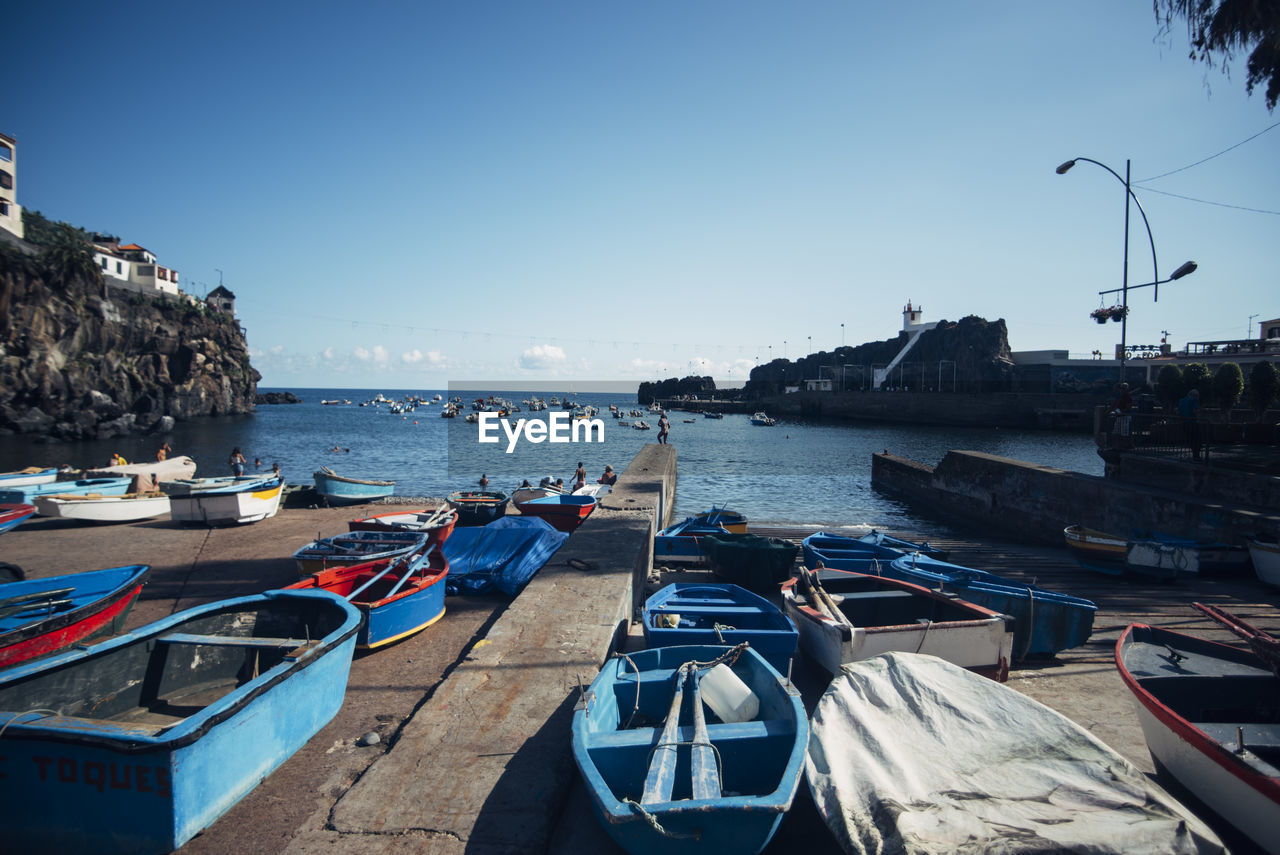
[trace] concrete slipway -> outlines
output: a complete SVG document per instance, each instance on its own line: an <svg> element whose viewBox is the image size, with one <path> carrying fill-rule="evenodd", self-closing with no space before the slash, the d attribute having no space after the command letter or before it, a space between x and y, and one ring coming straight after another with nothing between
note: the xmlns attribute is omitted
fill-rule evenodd
<svg viewBox="0 0 1280 855"><path fill-rule="evenodd" d="M593 818L569 752L569 724L580 681L589 683L614 644L635 644L639 633L628 621L649 589L676 576L651 568L651 527L668 517L677 473L672 446L647 445L624 472L614 493L513 602L495 597L449 598L447 615L430 629L396 646L355 659L344 705L337 718L244 800L181 850L184 855L233 851L307 855L357 853L567 853L616 851ZM1115 672L1111 650L1120 631L1132 621L1164 625L1229 642L1232 637L1189 607L1196 600L1218 604L1267 630L1280 634L1277 593L1250 579L1133 582L1080 571L1063 548L1023 546L942 528L930 541L950 549L956 561L1090 598L1100 605L1090 643L1050 660L1016 665L1008 685L1070 716L1147 772L1153 771L1128 694ZM110 527L73 526L50 520L32 521L0 538L0 559L21 565L33 577L139 562L152 564L153 575L129 621L131 628L196 604L280 586L298 577L289 554L318 533L334 534L365 508L288 508L272 519L239 529L189 529L164 520ZM803 788L768 852L838 852ZM822 691L821 679L800 659L794 676L811 707ZM360 748L355 740L370 731L380 734L379 744ZM757 529L759 533L798 538L807 531ZM1237 853L1249 847L1227 837Z"/></svg>

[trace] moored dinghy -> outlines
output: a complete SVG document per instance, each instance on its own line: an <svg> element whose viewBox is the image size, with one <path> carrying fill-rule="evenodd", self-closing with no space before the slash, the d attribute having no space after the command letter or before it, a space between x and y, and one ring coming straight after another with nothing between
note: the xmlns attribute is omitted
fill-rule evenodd
<svg viewBox="0 0 1280 855"><path fill-rule="evenodd" d="M118 496L72 495L38 496L35 501L38 512L41 516L90 522L129 522L153 518L169 514L171 505L168 495L158 492L145 493L126 493Z"/></svg>
<svg viewBox="0 0 1280 855"><path fill-rule="evenodd" d="M57 479L57 469L52 467L38 467L34 466L19 470L0 474L0 490L51 482Z"/></svg>
<svg viewBox="0 0 1280 855"><path fill-rule="evenodd" d="M510 500L508 494L498 491L476 491L469 490L452 492L446 500L451 507L457 511L458 519L457 525L462 527L473 526L483 526L505 516Z"/></svg>
<svg viewBox="0 0 1280 855"><path fill-rule="evenodd" d="M859 854L994 852L1007 853L1075 852L1164 855L1171 853L1225 853L1213 832L1124 758L1064 716L1014 690L935 657L908 653L889 653L845 666L828 687L812 717L806 772L815 807L846 852Z"/></svg>
<svg viewBox="0 0 1280 855"><path fill-rule="evenodd" d="M395 481L356 478L339 475L328 467L323 467L313 474L316 493L325 499L330 505L342 505L369 502L388 497L394 493Z"/></svg>
<svg viewBox="0 0 1280 855"><path fill-rule="evenodd" d="M1280 680L1272 670L1280 668L1279 643L1228 614L1197 604L1200 609L1232 626L1254 633L1263 651L1271 650L1268 656L1141 623L1128 626L1116 644L1115 657L1120 676L1135 697L1138 715L1150 754L1160 770L1169 774L1209 807L1269 853L1280 853L1280 723Z"/></svg>
<svg viewBox="0 0 1280 855"><path fill-rule="evenodd" d="M1259 537L1249 541L1248 547L1255 572L1260 581L1272 586L1280 587L1280 542Z"/></svg>
<svg viewBox="0 0 1280 855"><path fill-rule="evenodd" d="M103 478L87 478L69 481L52 481L15 487L8 489L0 489L0 503L16 503L33 504L36 497L43 495L83 495L93 493L101 495L121 495L129 490L133 479L126 477L105 477Z"/></svg>
<svg viewBox="0 0 1280 855"><path fill-rule="evenodd" d="M732 645L746 642L782 674L788 674L798 643L797 628L791 619L769 601L739 586L731 584L673 583L658 590L646 600L642 612L643 632L647 648L695 644Z"/></svg>
<svg viewBox="0 0 1280 855"><path fill-rule="evenodd" d="M408 531L355 531L318 539L307 544L292 554L299 572L304 575L338 567L347 567L368 562L396 558L426 548L428 537L424 532Z"/></svg>
<svg viewBox="0 0 1280 855"><path fill-rule="evenodd" d="M837 674L845 664L892 651L932 654L1000 682L1007 679L1013 644L1014 619L949 594L931 590L899 580L837 570L810 571L802 567L800 575L781 584L784 611L798 626L801 649L829 673Z"/></svg>
<svg viewBox="0 0 1280 855"><path fill-rule="evenodd" d="M516 505L522 514L543 519L559 531L571 533L577 529L595 509L597 502L593 496L576 494L555 494L531 499Z"/></svg>
<svg viewBox="0 0 1280 855"><path fill-rule="evenodd" d="M337 713L343 699L361 613L347 602L324 592L276 591L213 603L179 613L108 641L0 671L0 746L6 759L0 794L6 810L5 842L13 851L120 853L144 855L175 850L229 809L304 744ZM53 775L50 762L63 772Z"/></svg>
<svg viewBox="0 0 1280 855"><path fill-rule="evenodd" d="M212 526L246 524L273 517L278 511L283 489L283 478L278 476L219 478L169 482L163 487L170 496L170 514L174 522Z"/></svg>
<svg viewBox="0 0 1280 855"><path fill-rule="evenodd" d="M748 646L665 646L609 659L574 713L572 748L596 813L609 835L629 853L757 853L770 841L798 788L808 736L808 721L798 692Z"/></svg>

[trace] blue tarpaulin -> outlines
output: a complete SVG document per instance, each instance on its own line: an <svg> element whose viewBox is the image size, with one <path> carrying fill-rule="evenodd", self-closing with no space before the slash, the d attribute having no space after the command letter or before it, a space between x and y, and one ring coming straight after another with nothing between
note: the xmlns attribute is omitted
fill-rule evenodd
<svg viewBox="0 0 1280 855"><path fill-rule="evenodd" d="M443 545L443 552L449 563L449 572L446 578L446 591L450 594L482 594L496 588L513 598L532 577L568 539L569 534L558 531L544 520L534 517L513 516L501 518L482 527L462 527L455 529Z"/></svg>

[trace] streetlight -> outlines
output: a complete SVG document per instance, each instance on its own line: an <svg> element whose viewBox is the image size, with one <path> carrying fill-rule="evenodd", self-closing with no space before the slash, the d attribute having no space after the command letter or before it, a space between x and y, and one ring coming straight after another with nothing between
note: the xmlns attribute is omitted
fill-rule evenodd
<svg viewBox="0 0 1280 855"><path fill-rule="evenodd" d="M1121 289L1115 289L1099 294L1121 292L1122 296L1122 311L1121 318L1122 328L1119 361L1119 382L1125 382L1125 355L1127 339L1127 319L1128 267L1130 200L1136 205L1143 219L1148 235L1153 261L1153 281L1137 287L1155 286L1154 299L1158 302L1158 285L1178 279L1196 270L1196 264L1189 261L1179 267L1169 279L1161 280L1158 273L1158 265L1154 241L1148 219L1142 206L1132 189L1130 175L1130 161L1126 159L1126 171L1123 178L1117 172L1099 161L1084 157L1078 157L1060 164L1055 171L1059 175L1065 174L1079 161L1084 161L1101 167L1123 184L1125 189L1125 222L1122 285Z"/></svg>
<svg viewBox="0 0 1280 855"><path fill-rule="evenodd" d="M840 323L841 331L841 346L843 349L845 342L845 335L844 337L845 329L845 323Z"/></svg>

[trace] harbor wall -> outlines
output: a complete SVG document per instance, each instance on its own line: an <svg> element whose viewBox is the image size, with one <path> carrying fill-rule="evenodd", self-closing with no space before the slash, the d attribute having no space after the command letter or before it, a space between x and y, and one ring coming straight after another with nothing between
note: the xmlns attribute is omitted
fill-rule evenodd
<svg viewBox="0 0 1280 855"><path fill-rule="evenodd" d="M1187 493L1156 489L972 451L949 451L936 467L887 453L872 454L872 486L948 518L982 526L984 530L1025 541L1062 545L1064 527L1075 524L1119 534L1148 530L1241 544L1256 534L1280 536L1280 516L1267 509L1253 508Z"/></svg>
<svg viewBox="0 0 1280 855"><path fill-rule="evenodd" d="M1280 476L1261 473L1245 472L1189 461L1160 459L1137 454L1122 454L1108 455L1105 471L1106 477L1135 486L1191 494L1228 503L1253 506L1259 509L1280 509Z"/></svg>

